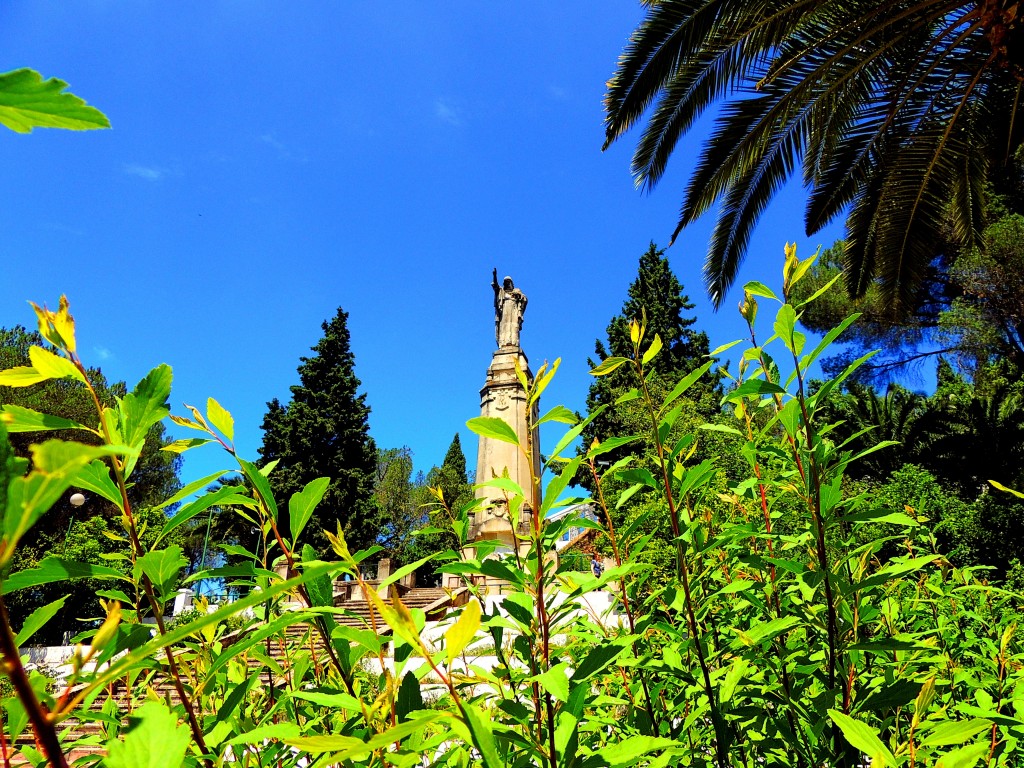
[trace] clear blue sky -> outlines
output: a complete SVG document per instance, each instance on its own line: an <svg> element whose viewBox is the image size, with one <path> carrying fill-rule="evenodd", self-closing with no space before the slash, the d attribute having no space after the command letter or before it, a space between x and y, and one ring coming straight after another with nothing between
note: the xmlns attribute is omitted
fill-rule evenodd
<svg viewBox="0 0 1024 768"><path fill-rule="evenodd" d="M476 443L463 424L480 411L478 395L494 344L490 269L512 275L530 299L522 339L533 367L562 356L562 371L543 404L582 409L589 380L585 359L621 304L648 241L666 244L698 146L699 132L678 148L666 178L651 196L635 191L629 171L629 140L601 153L604 85L642 11L637 2L513 3L220 2L5 0L0 6L0 71L29 66L70 82L71 90L108 114L114 130L89 132L37 131L29 136L0 132L1 326L33 323L27 300L50 303L67 292L79 327L80 350L88 363L132 384L160 361L175 369L174 410L215 397L236 416L240 453L255 458L266 400L287 400L298 360L320 336L320 323L342 306L348 313L357 370L372 409L370 430L380 446L411 446L419 469L438 463L457 429L473 469ZM803 192L794 184L779 197L756 232L740 279L778 283L784 241L796 239L803 256L838 236L839 226L812 239L803 238ZM668 254L715 346L741 334L735 289L718 315L710 309L699 277L711 220L687 230ZM225 455L203 449L186 455L185 480L228 465ZM558 436L550 430L541 440L548 448Z"/></svg>

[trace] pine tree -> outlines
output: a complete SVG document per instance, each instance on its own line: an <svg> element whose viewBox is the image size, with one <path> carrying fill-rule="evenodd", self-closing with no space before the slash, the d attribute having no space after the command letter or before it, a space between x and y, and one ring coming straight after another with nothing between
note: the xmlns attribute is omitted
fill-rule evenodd
<svg viewBox="0 0 1024 768"><path fill-rule="evenodd" d="M639 260L637 277L630 286L620 314L612 318L606 330L607 341L596 340L595 345L596 359L587 360L592 368L609 356L633 357L633 348L629 328L631 320L646 317L648 343L657 334L663 342L663 350L646 366L651 373L648 383L656 399L669 391L683 377L706 362L709 349L707 334L691 329L697 319L686 314L695 308L672 271L664 254L653 242ZM581 451L589 447L594 440L647 432L651 427L640 407L611 407L622 394L637 386L632 366L623 366L611 374L597 378L591 383L586 403L588 414L604 404L610 406L583 431ZM687 394L695 421L709 419L718 413L721 394L719 378L709 372L691 388ZM638 446L624 448L607 457L616 460L625 455L643 450ZM581 472L577 480L590 489L589 472Z"/></svg>
<svg viewBox="0 0 1024 768"><path fill-rule="evenodd" d="M370 411L365 394L359 394L360 382L355 373L346 313L339 308L333 320L322 324L324 335L313 349L313 356L300 358L298 370L301 384L291 387L292 400L285 406L275 399L269 402L267 414L263 422L264 440L260 451L262 467L275 459L278 463L269 476L279 507L279 528L288 531L287 499L317 477L328 477L331 481L327 494L306 528L303 539L326 557L331 551L324 529L334 531L340 521L350 547L353 551L375 544L381 531L380 511L373 499L377 452L369 431L368 419Z"/></svg>

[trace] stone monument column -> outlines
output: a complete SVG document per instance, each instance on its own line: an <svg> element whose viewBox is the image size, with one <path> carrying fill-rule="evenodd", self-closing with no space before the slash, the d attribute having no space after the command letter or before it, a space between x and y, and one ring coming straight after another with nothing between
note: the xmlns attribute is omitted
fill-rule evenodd
<svg viewBox="0 0 1024 768"><path fill-rule="evenodd" d="M536 433L528 435L526 393L515 372L516 362L530 383L534 380L520 343L520 333L527 302L526 297L507 276L499 286L495 269L492 279L494 295L496 344L484 386L481 390L481 416L501 418L514 429L522 446L531 445L530 456L525 455L517 445L480 436L479 441L476 481L482 482L501 475L507 470L509 477L523 488L526 497L517 538L523 538L532 511L531 466L535 477L540 477L540 451ZM503 491L495 488L482 488L477 491L478 497L486 498L491 508L478 510L471 532L471 540L496 539L511 548L514 542ZM535 421L539 413L535 404L532 417Z"/></svg>

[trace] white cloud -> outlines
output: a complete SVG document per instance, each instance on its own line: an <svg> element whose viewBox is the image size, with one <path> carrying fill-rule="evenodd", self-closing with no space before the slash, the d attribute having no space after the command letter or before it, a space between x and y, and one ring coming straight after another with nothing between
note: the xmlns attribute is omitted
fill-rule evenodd
<svg viewBox="0 0 1024 768"><path fill-rule="evenodd" d="M434 114L440 121L453 126L460 126L464 123L460 110L443 98L438 98L434 104Z"/></svg>
<svg viewBox="0 0 1024 768"><path fill-rule="evenodd" d="M170 174L170 171L164 168L153 166L146 166L134 163L132 164L126 164L123 168L124 173L128 175L133 175L149 181L159 181Z"/></svg>
<svg viewBox="0 0 1024 768"><path fill-rule="evenodd" d="M284 143L277 139L273 133L259 135L259 141L276 150L280 158L287 160L291 160L302 163L307 162L308 158L303 152L294 150Z"/></svg>
<svg viewBox="0 0 1024 768"><path fill-rule="evenodd" d="M106 361L112 359L114 356L113 352L107 348L103 347L93 347L93 353L96 359L100 361Z"/></svg>

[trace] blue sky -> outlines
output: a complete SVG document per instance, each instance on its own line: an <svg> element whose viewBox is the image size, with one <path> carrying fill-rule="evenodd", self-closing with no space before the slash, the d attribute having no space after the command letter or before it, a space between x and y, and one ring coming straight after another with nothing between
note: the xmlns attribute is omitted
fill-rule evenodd
<svg viewBox="0 0 1024 768"><path fill-rule="evenodd" d="M54 304L61 293L69 295L85 360L132 384L161 361L174 367L174 410L214 397L235 414L239 453L255 458L266 400L288 397L299 359L320 338L320 323L342 306L348 313L357 370L372 409L371 432L382 447L410 446L419 469L440 462L454 432L460 431L472 470L477 442L463 425L480 411L478 395L494 344L490 269L512 275L529 299L522 340L533 367L561 356L563 369L543 402L582 409L589 380L585 361L622 301L648 242L666 243L707 122L678 148L664 180L651 196L636 192L629 172L630 138L602 154L603 87L643 9L635 2L516 3L198 2L7 0L0 6L0 71L29 66L70 82L71 90L108 114L114 130L89 132L37 131L29 136L0 132L1 233L0 325L32 324L28 300ZM802 235L803 192L793 184L778 197L755 233L740 279L777 285L784 241L796 239L802 256L838 237L839 225L809 240ZM720 313L712 313L701 284L700 269L712 223L708 216L682 234L668 255L715 347L742 334L735 289ZM188 453L182 479L195 479L229 463L213 449ZM541 437L548 448L559 436L552 430Z"/></svg>

